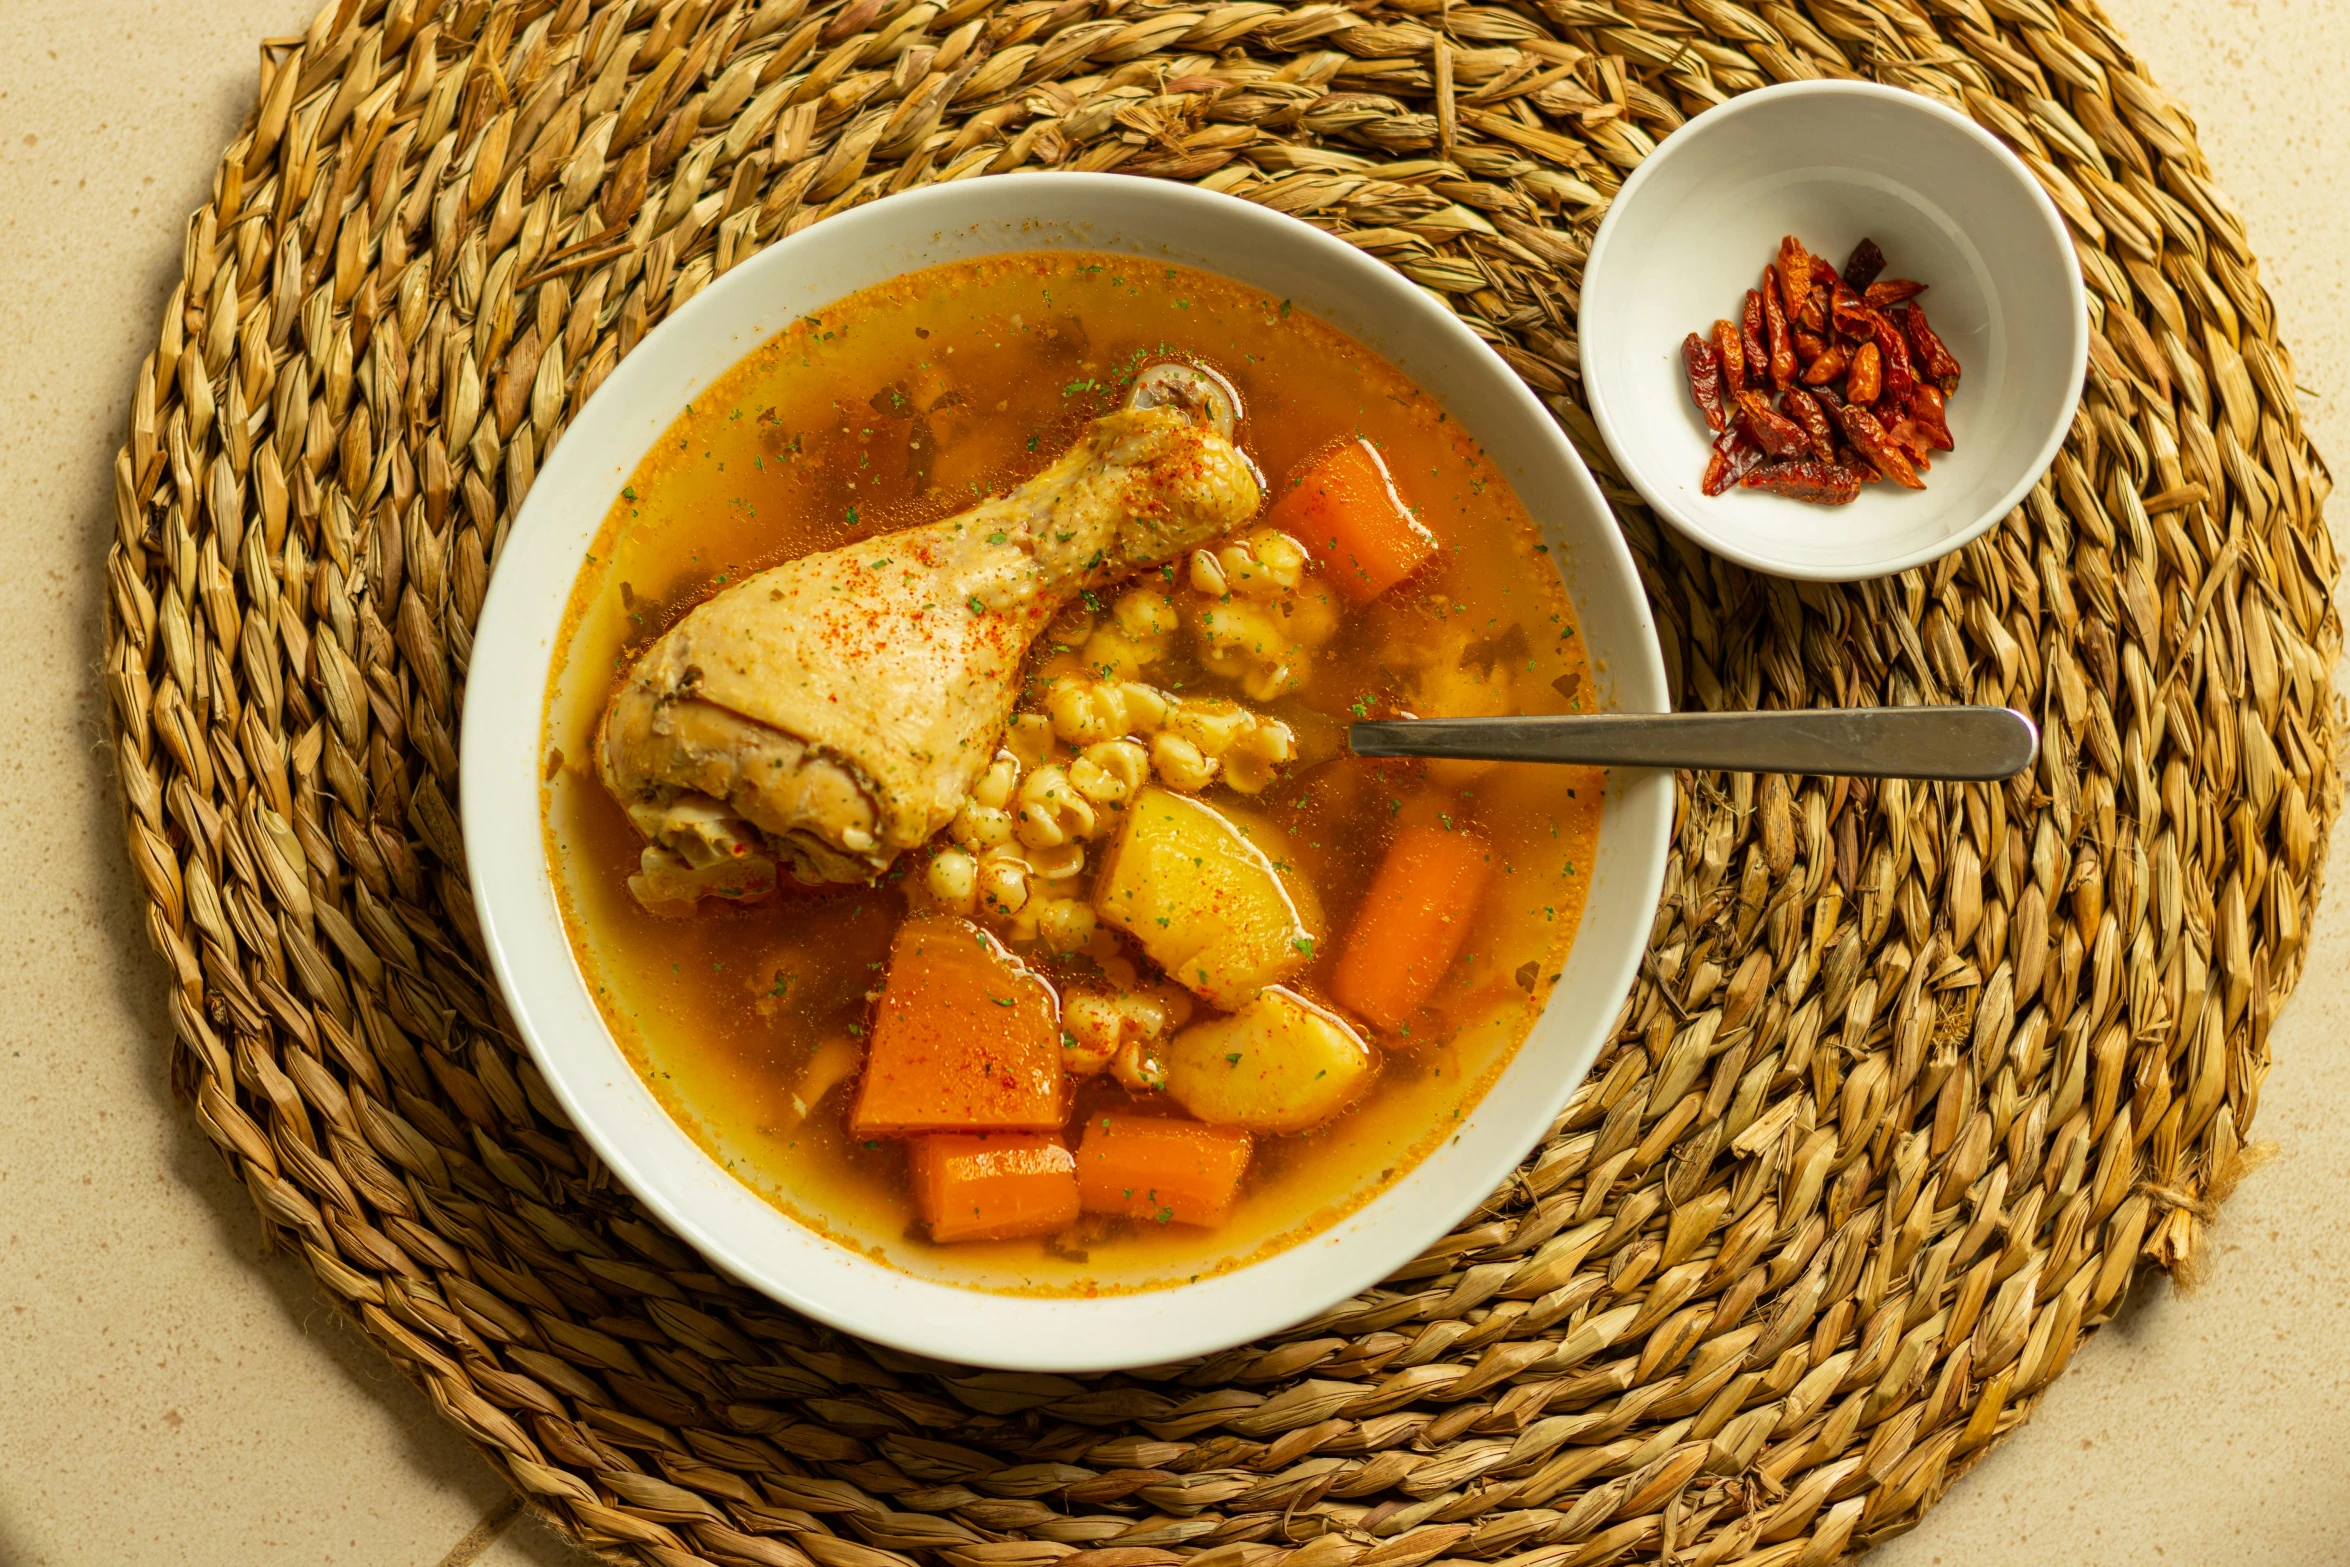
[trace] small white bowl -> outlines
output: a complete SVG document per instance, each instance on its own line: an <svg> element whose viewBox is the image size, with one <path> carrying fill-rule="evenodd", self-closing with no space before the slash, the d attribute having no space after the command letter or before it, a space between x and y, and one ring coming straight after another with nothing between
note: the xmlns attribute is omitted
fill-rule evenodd
<svg viewBox="0 0 2350 1567"><path fill-rule="evenodd" d="M1752 91L1705 112L1671 135L1627 179L1596 234L1585 268L1579 322L1581 374L1598 427L1624 475L1658 513L1708 549L1765 573L1822 581L1860 580L1904 570L1958 549L2010 513L2052 461L2073 419L2086 368L2089 324L2081 271L2062 218L2029 169L1976 124L1927 97L1867 82L1803 81ZM1840 268L1861 238L1875 238L1889 260L1885 275L1927 283L1921 304L1964 371L1948 412L1957 450L1936 453L1922 493L1879 482L1846 507L1822 507L1742 488L1709 498L1700 489L1711 437L1690 395L1679 349L1685 337L1737 312L1788 233Z"/></svg>
<svg viewBox="0 0 2350 1567"><path fill-rule="evenodd" d="M845 1330L943 1360L1014 1369L1095 1370L1206 1354L1289 1326L1368 1287L1423 1250L1494 1190L1541 1136L1596 1057L1639 963L1661 886L1674 797L1668 773L1617 769L1608 783L1585 915L1560 980L1528 1039L1455 1136L1359 1210L1291 1249L1222 1275L1155 1292L1092 1298L1035 1298L962 1289L901 1273L805 1228L730 1175L670 1118L615 1045L581 976L558 913L540 825L544 706L569 592L597 531L636 464L690 398L792 319L905 272L979 255L1050 248L1108 250L1196 266L1296 303L1382 353L1445 406L1503 472L1545 534L1578 617L1603 708L1660 712L1669 706L1660 650L1635 568L1597 486L1548 413L1500 359L1429 295L1342 241L1271 210L1177 184L1111 175L1034 174L958 182L887 198L769 247L698 294L623 361L551 453L506 541L473 647L463 721L462 813L476 907L502 993L536 1060L573 1121L623 1181L718 1266L783 1303Z"/></svg>

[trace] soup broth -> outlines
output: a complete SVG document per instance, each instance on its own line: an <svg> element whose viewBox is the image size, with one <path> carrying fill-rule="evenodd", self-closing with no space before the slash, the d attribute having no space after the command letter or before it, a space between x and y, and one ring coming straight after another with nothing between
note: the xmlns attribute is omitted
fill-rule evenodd
<svg viewBox="0 0 2350 1567"><path fill-rule="evenodd" d="M1343 727L1357 717L1587 708L1591 672L1541 537L1490 462L1437 405L1377 354L1298 308L1224 279L1131 256L1057 251L996 256L905 275L792 324L697 397L635 469L576 583L546 711L545 830L563 916L584 976L626 1057L682 1127L747 1185L819 1232L908 1272L973 1287L1059 1294L1157 1288L1235 1266L1307 1237L1374 1195L1448 1137L1507 1063L1542 1005L1581 914L1598 828L1603 777L1581 768L1373 762L1347 754ZM1238 443L1269 481L1259 538L1291 484L1339 446L1367 442L1436 549L1407 579L1369 595L1313 537L1296 596L1313 598L1320 642L1275 650L1215 642L1195 623L1245 594L1249 558L1210 550L1083 595L1038 638L1024 667L1014 746L1051 734L1055 685L1138 679L1170 703L1284 727L1290 756L1180 787L1154 765L1152 798L1196 801L1235 825L1278 871L1304 930L1284 991L1369 1045L1376 1066L1344 1110L1303 1131L1254 1131L1237 1198L1220 1226L1180 1222L1169 1208L1086 1214L1040 1235L940 1243L919 1213L907 1138L853 1135L850 1114L896 940L908 919L969 917L1064 998L1088 992L1157 986L1196 1029L1226 1009L1168 986L1136 936L1078 909L1093 934L1073 950L1039 897L1022 920L938 895L930 867L951 831L866 885L781 889L746 905L705 898L688 918L651 914L628 888L644 841L596 774L597 723L617 682L652 641L731 582L799 557L951 516L1036 474L1124 400L1140 370L1169 360L1214 370L1239 394ZM1431 987L1382 1025L1348 1005L1342 965L1407 864L1386 866L1415 827L1437 854L1474 844L1474 904L1436 913L1459 948ZM1066 1084L1067 1147L1108 1116L1185 1116L1168 1094L1101 1070ZM1139 793L1101 809L1073 900L1105 908L1104 871Z"/></svg>

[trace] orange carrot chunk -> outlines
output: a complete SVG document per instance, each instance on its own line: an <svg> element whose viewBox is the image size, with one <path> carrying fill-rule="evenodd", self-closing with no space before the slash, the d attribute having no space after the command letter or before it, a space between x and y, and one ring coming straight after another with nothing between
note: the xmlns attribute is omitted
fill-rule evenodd
<svg viewBox="0 0 2350 1567"><path fill-rule="evenodd" d="M1382 1029L1394 1030L1423 1005L1459 952L1489 875L1490 850L1477 836L1428 824L1409 824L1400 829L1373 880L1346 941L1331 982L1331 993L1345 1006Z"/></svg>
<svg viewBox="0 0 2350 1567"><path fill-rule="evenodd" d="M1149 1221L1215 1227L1228 1217L1250 1157L1252 1140L1246 1131L1190 1121L1112 1113L1089 1118L1076 1154L1078 1191L1084 1212L1125 1215Z"/></svg>
<svg viewBox="0 0 2350 1567"><path fill-rule="evenodd" d="M1081 1209L1073 1157L1057 1137L1011 1133L930 1135L911 1144L910 1163L918 1210L934 1241L1004 1240L1050 1233L1075 1221Z"/></svg>
<svg viewBox="0 0 2350 1567"><path fill-rule="evenodd" d="M850 1123L856 1137L948 1131L1048 1131L1063 1125L1067 1112L1057 1010L1052 990L978 926L953 916L909 919L896 934Z"/></svg>
<svg viewBox="0 0 2350 1567"><path fill-rule="evenodd" d="M1377 450L1367 440L1357 439L1333 446L1304 465L1268 513L1267 524L1295 536L1323 560L1339 590L1356 603L1367 602L1420 569L1437 554L1438 540L1409 512Z"/></svg>

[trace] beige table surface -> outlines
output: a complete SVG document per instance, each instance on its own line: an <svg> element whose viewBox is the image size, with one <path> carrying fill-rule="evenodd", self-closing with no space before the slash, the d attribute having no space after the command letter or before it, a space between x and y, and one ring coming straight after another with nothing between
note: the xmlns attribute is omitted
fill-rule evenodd
<svg viewBox="0 0 2350 1567"><path fill-rule="evenodd" d="M263 1255L250 1200L167 1092L160 974L140 935L103 736L97 679L111 468L131 380L177 271L182 228L253 93L257 38L305 26L303 0L0 0L0 303L0 886L0 1068L0 1567L157 1563L289 1567L586 1563L531 1519L510 1523L507 1487L355 1333L338 1322L296 1262ZM2034 1418L1871 1567L1974 1563L2350 1563L2350 1057L2337 1044L2350 1012L2350 832L2338 834L2304 987L2278 1021L2258 1132L2282 1151L2225 1209L2213 1278L2192 1298L2155 1279L2085 1348ZM2304 413L2323 452L2350 461L2350 0L2109 0L2128 34L2197 119L2220 179L2242 206L2305 391Z"/></svg>

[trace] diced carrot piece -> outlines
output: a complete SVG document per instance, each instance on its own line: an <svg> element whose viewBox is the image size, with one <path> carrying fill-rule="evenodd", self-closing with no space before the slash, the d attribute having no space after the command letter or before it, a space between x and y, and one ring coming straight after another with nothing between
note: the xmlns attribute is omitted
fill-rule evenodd
<svg viewBox="0 0 2350 1567"><path fill-rule="evenodd" d="M1357 438L1334 446L1306 463L1266 516L1268 525L1293 535L1323 558L1338 589L1355 602L1367 602L1423 567L1438 552L1438 541L1408 510L1375 446Z"/></svg>
<svg viewBox="0 0 2350 1567"><path fill-rule="evenodd" d="M1045 1131L1060 1128L1067 1114L1057 1008L1052 990L979 927L957 917L908 919L896 936L849 1125L857 1137L949 1131Z"/></svg>
<svg viewBox="0 0 2350 1567"><path fill-rule="evenodd" d="M1076 1154L1079 1197L1085 1212L1125 1215L1149 1221L1215 1227L1228 1217L1251 1154L1251 1138L1245 1131L1186 1120L1113 1114L1089 1118Z"/></svg>
<svg viewBox="0 0 2350 1567"><path fill-rule="evenodd" d="M1459 952L1489 876L1490 850L1475 834L1414 822L1400 829L1373 880L1346 941L1331 982L1332 994L1345 1006L1382 1029L1396 1029L1424 1003Z"/></svg>
<svg viewBox="0 0 2350 1567"><path fill-rule="evenodd" d="M934 1241L1004 1240L1050 1233L1075 1221L1081 1209L1073 1156L1057 1137L1014 1133L989 1134L938 1134L917 1139L911 1144L910 1163L918 1209Z"/></svg>

